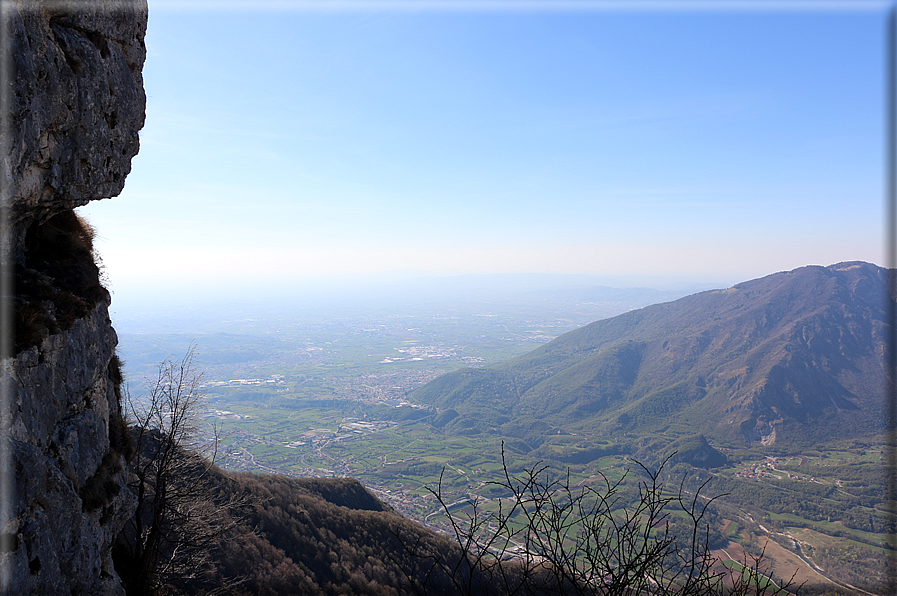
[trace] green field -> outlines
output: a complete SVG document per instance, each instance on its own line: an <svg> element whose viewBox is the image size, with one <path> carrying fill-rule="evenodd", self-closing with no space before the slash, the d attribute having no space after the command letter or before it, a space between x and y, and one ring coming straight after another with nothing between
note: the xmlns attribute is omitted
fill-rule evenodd
<svg viewBox="0 0 897 596"><path fill-rule="evenodd" d="M502 446L505 442L505 466L516 476L542 461L555 479L569 473L571 485L589 485L597 490L604 486L604 478L613 483L629 470L631 480L640 477L630 454L606 455L584 464L566 465L549 457L554 453L564 453L597 443L595 438L572 435L550 436L538 451L542 458L510 448L513 438L484 435L470 436L446 435L425 421L375 419L368 412L388 410L355 400L331 400L339 407L259 407L242 400L228 402L220 396L210 402L216 409L234 413L214 416L228 436L224 442L224 465L229 468L303 476L353 476L405 515L447 529L447 522L431 492L439 487L446 503L469 497L478 498L482 512L495 512L500 494L492 482L503 479ZM693 487L707 478L711 479L704 492L708 496L731 492L717 501L724 524L718 529L732 540L755 546L768 534L787 544L789 536L805 541L805 556L823 558L830 572L838 572L838 560L848 565L858 557L872 566L879 565L874 553L882 556L890 538L885 532L855 526L846 518L820 518L819 511L866 512L873 525L885 519L880 500L868 497L882 486L867 486L858 495L843 486L874 475L881 470L882 445L820 449L819 455L780 456L772 460L761 453L741 452L737 464L711 472L691 471L685 487ZM801 514L780 510L793 501L818 507ZM689 472L680 465L672 468L667 478L668 488L678 488L678 474ZM741 533L744 528L752 529L754 538L746 542ZM776 507L764 505L764 498L774 498Z"/></svg>
<svg viewBox="0 0 897 596"><path fill-rule="evenodd" d="M516 476L542 461L553 478L569 474L571 484L602 488L606 477L612 484L630 469L630 481L640 478L633 457L656 465L666 454L640 451L638 437L619 444L606 437L565 433L542 436L536 450L518 437L487 433L449 435L430 423L435 412L407 402L407 394L445 372L465 366L482 366L522 354L585 321L559 318L552 309L521 308L506 310L483 306L444 312L424 309L375 316L270 320L234 320L208 324L192 333L120 333L129 387L137 400L145 387L140 378L153 376L154 367L167 356L181 354L195 341L203 368L207 403L202 416L224 430L220 464L230 469L301 476L354 476L404 515L440 526L439 506L432 493L440 484L445 503L474 496L490 512L503 495L492 482L503 479L502 446L508 471ZM769 536L787 545L799 539L806 555L835 580L848 581L859 566L863 576L879 576L889 538L884 529L883 445L846 443L833 445L819 444L803 452L770 457L761 449L725 450L730 465L707 472L678 464L667 469L666 485L677 488L687 472L686 490L693 491L707 479L704 496L717 496L721 534L755 549ZM675 426L642 439L645 445L672 445L684 430Z"/></svg>

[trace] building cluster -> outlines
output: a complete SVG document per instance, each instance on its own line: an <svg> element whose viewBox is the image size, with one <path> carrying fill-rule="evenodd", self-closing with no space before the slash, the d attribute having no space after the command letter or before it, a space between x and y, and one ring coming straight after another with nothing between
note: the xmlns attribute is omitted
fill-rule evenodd
<svg viewBox="0 0 897 596"><path fill-rule="evenodd" d="M814 477L801 476L784 470L780 471L775 466L780 462L789 458L782 458L770 456L764 461L754 463L743 469L735 472L735 476L741 478L754 479L767 478L783 478L780 474L784 473L789 479L801 481L818 482ZM805 457L800 464L804 466L806 458ZM772 471L779 472L773 475Z"/></svg>
<svg viewBox="0 0 897 596"><path fill-rule="evenodd" d="M233 379L226 381L209 381L200 385L200 388L221 387L228 387L251 386L265 385L267 386L283 384L285 379L284 375L276 374L263 379Z"/></svg>

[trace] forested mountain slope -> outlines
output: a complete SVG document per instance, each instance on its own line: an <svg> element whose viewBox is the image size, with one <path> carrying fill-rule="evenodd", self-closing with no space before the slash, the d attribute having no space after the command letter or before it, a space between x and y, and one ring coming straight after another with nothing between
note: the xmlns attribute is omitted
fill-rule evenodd
<svg viewBox="0 0 897 596"><path fill-rule="evenodd" d="M875 435L883 430L883 353L887 331L886 270L868 263L850 262L824 267L810 266L640 309L576 329L529 353L488 369L463 369L443 376L412 393L412 398L444 410L438 422L454 432L493 432L529 438L561 430L637 435L650 432L681 434L703 433L722 444L798 445L810 443L823 436L829 439Z"/></svg>
<svg viewBox="0 0 897 596"><path fill-rule="evenodd" d="M273 595L286 594L413 594L407 572L421 583L426 583L426 556L448 561L457 560L460 550L455 544L394 512L353 479L325 479L227 473L206 462L168 487L170 493L179 489L183 482L200 488L201 497L186 503L203 525L187 524L165 529L166 538L151 576L162 584L158 589L141 574L140 565L127 545L133 540L123 533L114 552L116 567L128 594L168 593L183 594ZM433 574L429 582L434 588L445 587L446 578Z"/></svg>

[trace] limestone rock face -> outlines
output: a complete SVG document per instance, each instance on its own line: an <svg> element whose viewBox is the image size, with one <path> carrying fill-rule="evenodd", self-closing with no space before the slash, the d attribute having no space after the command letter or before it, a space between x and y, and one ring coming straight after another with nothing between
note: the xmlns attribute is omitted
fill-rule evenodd
<svg viewBox="0 0 897 596"><path fill-rule="evenodd" d="M147 15L146 1L96 0L89 2L37 2L33 0L14 0L8 24L14 87L9 97L11 128L7 188L11 190L12 249L19 244L25 226L36 220L42 220L62 210L81 206L94 199L113 197L120 193L139 145L138 130L143 126L145 109L142 69L145 58L144 39Z"/></svg>
<svg viewBox="0 0 897 596"><path fill-rule="evenodd" d="M110 442L110 424L121 424L115 372L108 370L117 340L103 302L90 315L75 322L67 331L49 336L39 347L33 347L3 362L3 374L9 378L10 399L3 405L4 433L9 442L15 482L11 517L2 529L12 551L4 555L7 594L43 593L114 594L123 592L111 560L111 544L133 511L136 499L124 486L122 454ZM111 428L114 435L122 430Z"/></svg>
<svg viewBox="0 0 897 596"><path fill-rule="evenodd" d="M4 176L3 189L10 219L0 254L14 277L14 294L0 296L15 314L15 340L6 342L0 369L0 594L123 594L111 557L111 544L135 509L135 499L124 484L125 455L129 447L120 405L120 368L114 353L117 339L108 316L109 293L102 288L92 254L91 233L72 211L75 207L120 193L138 147L138 132L144 123L145 101L141 71L145 59L146 0L93 0L86 2L15 0L5 6L5 47L9 52L10 80L3 85L6 129L0 148ZM9 336L9 319L3 319L3 334Z"/></svg>

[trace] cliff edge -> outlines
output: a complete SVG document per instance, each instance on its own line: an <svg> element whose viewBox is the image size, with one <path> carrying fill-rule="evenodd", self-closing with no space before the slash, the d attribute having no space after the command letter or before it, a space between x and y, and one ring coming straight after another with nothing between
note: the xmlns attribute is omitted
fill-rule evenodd
<svg viewBox="0 0 897 596"><path fill-rule="evenodd" d="M128 448L120 401L120 365L114 353L117 340L108 315L109 293L103 288L92 250L93 231L72 210L81 205L120 194L138 146L138 132L144 123L145 101L142 77L147 11L146 1L96 0L89 2L4 1L2 31L4 67L2 159L4 226L2 245L4 320L0 412L0 460L3 464L0 500L0 585L4 594L40 593L123 594L111 560L111 543L134 510L134 498L123 484L124 456Z"/></svg>

